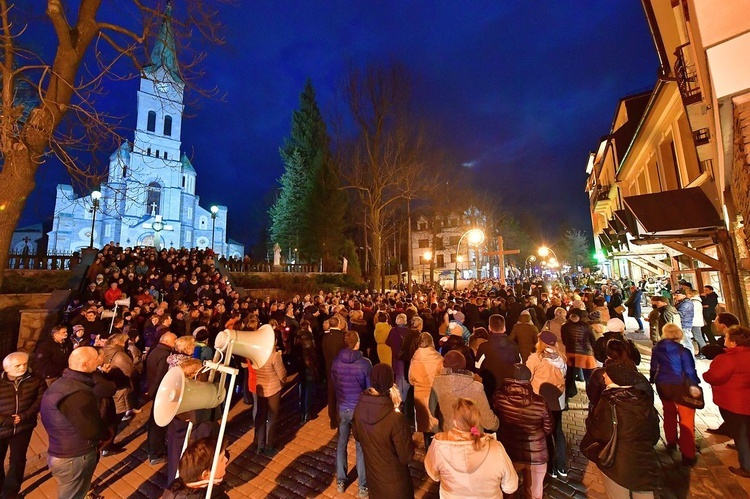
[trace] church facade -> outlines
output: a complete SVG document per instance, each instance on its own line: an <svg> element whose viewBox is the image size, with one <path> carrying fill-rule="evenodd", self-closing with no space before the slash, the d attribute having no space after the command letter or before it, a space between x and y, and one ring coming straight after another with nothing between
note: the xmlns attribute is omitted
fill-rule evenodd
<svg viewBox="0 0 750 499"><path fill-rule="evenodd" d="M107 181L100 186L101 199L96 200L97 192L79 197L71 185L57 185L53 227L48 234L48 253L72 252L88 247L93 239L93 246L99 248L112 241L124 247L137 246L213 248L216 253L228 257L243 257L245 247L227 237L227 207L219 205L208 209L201 206L199 197L195 193L197 174L187 155L181 151L181 137L184 85L177 62L170 13L168 9L151 55L151 64L145 68L137 95L137 119L133 142L126 141L110 156Z"/></svg>

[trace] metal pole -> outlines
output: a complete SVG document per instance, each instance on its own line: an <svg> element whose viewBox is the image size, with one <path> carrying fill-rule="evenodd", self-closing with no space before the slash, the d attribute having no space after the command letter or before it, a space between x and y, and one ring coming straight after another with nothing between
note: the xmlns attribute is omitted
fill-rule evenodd
<svg viewBox="0 0 750 499"><path fill-rule="evenodd" d="M458 243L457 245L457 249L455 261L454 274L454 278L453 289L455 293L457 286L458 263L458 260L460 252L460 246L461 242L466 234L470 231L466 231L460 238ZM468 257L468 252L467 254L467 259Z"/></svg>
<svg viewBox="0 0 750 499"><path fill-rule="evenodd" d="M216 214L212 212L212 238L211 247L212 251L215 251L215 226Z"/></svg>
<svg viewBox="0 0 750 499"><path fill-rule="evenodd" d="M93 205L92 212L93 210L92 222L90 238L90 243L89 248L93 250L94 234L95 222L96 218L96 214L98 207L99 203L97 199L93 199Z"/></svg>

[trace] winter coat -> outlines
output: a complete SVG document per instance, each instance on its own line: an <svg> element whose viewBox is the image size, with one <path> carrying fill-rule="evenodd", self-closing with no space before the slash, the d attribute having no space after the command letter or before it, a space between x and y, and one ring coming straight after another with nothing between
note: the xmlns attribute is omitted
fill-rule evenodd
<svg viewBox="0 0 750 499"><path fill-rule="evenodd" d="M55 378L59 378L68 365L68 358L72 350L71 342L65 341L58 343L50 336L41 341L37 346L36 351L36 361L35 368L38 375L44 379Z"/></svg>
<svg viewBox="0 0 750 499"><path fill-rule="evenodd" d="M396 411L389 394L381 395L368 391L360 395L353 415L352 430L355 440L360 444L365 464L368 489L372 498L401 499L413 499L414 491L408 465L414 454L412 435L405 416L400 412Z"/></svg>
<svg viewBox="0 0 750 499"><path fill-rule="evenodd" d="M333 382L336 393L336 398L339 411L348 410L354 410L361 393L370 386L370 373L372 369L372 365L369 359L364 356L361 351L347 348L339 353L333 363L331 371L331 378Z"/></svg>
<svg viewBox="0 0 750 499"><path fill-rule="evenodd" d="M481 440L482 446L478 451L473 448L473 440L464 432L454 431L437 434L429 448L424 461L425 469L431 479L440 482L440 499L463 499L470 498L503 499L503 493L512 495L518 488L518 478L512 462L502 445L491 435L484 435Z"/></svg>
<svg viewBox="0 0 750 499"><path fill-rule="evenodd" d="M690 299L684 299L674 305L680 315L680 324L683 332L687 334L690 333L693 325L694 312L695 310L693 305Z"/></svg>
<svg viewBox="0 0 750 499"><path fill-rule="evenodd" d="M630 294L627 300L624 304L626 307L628 312L628 316L635 318L639 318L642 312L641 309L641 304L642 290L636 287L636 290Z"/></svg>
<svg viewBox="0 0 750 499"><path fill-rule="evenodd" d="M260 397L270 397L281 391L286 380L287 373L283 361L281 352L275 350L268 361L261 368L255 369L257 378L256 383L257 395Z"/></svg>
<svg viewBox="0 0 750 499"><path fill-rule="evenodd" d="M607 388L602 394L601 398L594 411L587 421L587 431L581 446L585 446L587 441L604 443L608 442L614 430L612 419L612 404L614 404L617 417L617 442L614 461L611 467L599 467L601 472L626 489L634 491L651 491L657 489L659 465L654 447L659 438L659 430L658 415L654 407L652 394L630 387Z"/></svg>
<svg viewBox="0 0 750 499"><path fill-rule="evenodd" d="M334 359L338 356L339 352L345 348L342 331L338 329L332 329L324 334L321 342L323 355L325 361L326 373L330 383L330 377L331 369Z"/></svg>
<svg viewBox="0 0 750 499"><path fill-rule="evenodd" d="M557 338L557 342L555 346L562 355L566 355L565 345L562 340L562 335L561 331L562 327L566 322L564 315L559 317L555 317L547 321L542 329L551 331Z"/></svg>
<svg viewBox="0 0 750 499"><path fill-rule="evenodd" d="M750 415L750 347L742 346L737 346L732 348L728 348L725 353L717 356L712 362L708 371L703 376L705 381L712 385L714 403L721 408L737 414Z"/></svg>
<svg viewBox="0 0 750 499"><path fill-rule="evenodd" d="M441 431L450 431L453 427L453 404L459 398L466 398L472 400L476 403L480 413L480 423L485 429L493 431L498 428L498 419L492 411L485 393L482 383L474 379L474 375L470 371L459 369L443 368L435 378L430 396L430 411L439 421Z"/></svg>
<svg viewBox="0 0 750 499"><path fill-rule="evenodd" d="M554 347L547 347L543 352L530 355L526 362L526 365L532 373L531 385L535 393L541 396L546 401L548 408L552 411L560 411L565 409L566 405L566 389L565 379L567 368L565 357L558 352Z"/></svg>
<svg viewBox="0 0 750 499"><path fill-rule="evenodd" d="M164 344L159 344L148 352L146 359L146 371L147 389L149 398L153 400L163 378L166 374L169 368L167 362L167 358L172 352L171 348Z"/></svg>
<svg viewBox="0 0 750 499"><path fill-rule="evenodd" d="M652 382L656 383L658 389L660 385L683 385L686 378L696 385L700 385L700 380L697 375L693 355L679 343L673 340L666 339L662 339L653 347L652 352L650 374L650 378Z"/></svg>
<svg viewBox="0 0 750 499"><path fill-rule="evenodd" d="M414 404L416 415L417 431L424 432L432 432L439 422L433 416L430 411L429 406L430 395L435 378L439 372L443 369L443 358L433 347L418 348L413 357L408 374L409 383L414 386Z"/></svg>
<svg viewBox="0 0 750 499"><path fill-rule="evenodd" d="M698 294L695 296L690 298L690 301L694 308L693 319L692 327L702 327L706 325L706 323L703 314L703 306L701 298Z"/></svg>
<svg viewBox="0 0 750 499"><path fill-rule="evenodd" d="M571 319L563 325L561 329L562 339L566 349L566 354L568 365L572 367L580 367L586 369L593 369L597 367L594 355L594 347L595 341L593 332L589 325L582 319L576 322Z"/></svg>
<svg viewBox="0 0 750 499"><path fill-rule="evenodd" d="M395 326L390 331L386 340L386 344L391 348L391 365L394 372L394 376L405 376L405 372L404 353L402 349L404 345L404 340L409 332L409 328L405 326Z"/></svg>
<svg viewBox="0 0 750 499"><path fill-rule="evenodd" d="M294 348L295 356L299 365L303 368L303 372L306 378L315 382L320 381L318 354L313 334L305 330L300 330L295 337L295 344Z"/></svg>
<svg viewBox="0 0 750 499"><path fill-rule="evenodd" d="M385 343L392 327L386 322L378 322L375 326L375 330L374 334L377 345L377 353L381 363L384 363L388 365L392 365L392 355L391 348Z"/></svg>
<svg viewBox="0 0 750 499"><path fill-rule="evenodd" d="M112 380L117 385L117 390L113 398L116 414L122 414L131 408L129 397L132 390L132 382L131 377L134 371L134 364L132 359L122 347L113 345L107 345L101 350L104 358L104 363L110 365L110 370L108 374L108 379Z"/></svg>
<svg viewBox="0 0 750 499"><path fill-rule="evenodd" d="M548 460L548 454L546 436L552 433L553 421L544 398L534 393L531 383L509 379L505 379L502 389L495 393L493 404L494 410L499 419L498 438L505 448L513 463L538 464L546 464Z"/></svg>
<svg viewBox="0 0 750 499"><path fill-rule="evenodd" d="M476 357L477 363L481 363L478 371L485 389L485 393L488 400L492 398L495 392L502 384L504 379L512 376L514 364L520 362L520 356L517 345L505 334L491 333L489 340L479 346Z"/></svg>
<svg viewBox="0 0 750 499"><path fill-rule="evenodd" d="M517 343L522 360L524 363L535 348L539 331L531 322L530 315L523 314L519 317L519 321L515 324L511 333L509 339Z"/></svg>
<svg viewBox="0 0 750 499"><path fill-rule="evenodd" d="M640 365L641 357L639 350L631 340L626 339L622 333L616 332L612 332L606 331L601 337L596 340L594 347L594 356L598 362L604 363L607 359L606 348L608 342L613 339L621 340L628 348L628 354L635 365Z"/></svg>
<svg viewBox="0 0 750 499"><path fill-rule="evenodd" d="M27 371L24 375L11 382L4 371L0 375L0 439L8 438L18 433L35 428L43 394L47 386L40 378ZM20 421L16 426L13 422L13 415L20 415Z"/></svg>

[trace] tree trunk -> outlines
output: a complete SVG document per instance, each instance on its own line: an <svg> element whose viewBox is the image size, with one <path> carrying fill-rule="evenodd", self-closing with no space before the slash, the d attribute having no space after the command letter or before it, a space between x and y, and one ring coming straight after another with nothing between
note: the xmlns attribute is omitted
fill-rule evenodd
<svg viewBox="0 0 750 499"><path fill-rule="evenodd" d="M411 222L411 208L410 199L407 199L407 273L408 285L407 287L408 293L412 293L412 265L413 261L412 256L412 246L411 229L412 231Z"/></svg>
<svg viewBox="0 0 750 499"><path fill-rule="evenodd" d="M8 256L13 235L26 203L28 197L35 187L34 175L38 166L33 164L25 147L21 151L17 150L7 158L0 173L0 223L0 273L0 289L4 280L4 272L8 264Z"/></svg>

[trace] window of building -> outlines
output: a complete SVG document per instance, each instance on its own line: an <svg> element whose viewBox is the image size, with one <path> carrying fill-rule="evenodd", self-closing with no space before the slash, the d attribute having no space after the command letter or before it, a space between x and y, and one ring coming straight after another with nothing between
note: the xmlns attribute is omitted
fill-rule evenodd
<svg viewBox="0 0 750 499"><path fill-rule="evenodd" d="M111 225L106 225L105 227L105 231L104 235L108 238L111 237L112 233L112 229Z"/></svg>
<svg viewBox="0 0 750 499"><path fill-rule="evenodd" d="M127 177L127 172L128 168L127 164L123 164L122 169L122 177L125 178Z"/></svg>
<svg viewBox="0 0 750 499"><path fill-rule="evenodd" d="M423 231L427 230L428 226L427 222L423 221L422 221L418 223L418 229L419 231Z"/></svg>
<svg viewBox="0 0 750 499"><path fill-rule="evenodd" d="M193 211L192 207L188 207L187 210L187 219L192 221L193 215Z"/></svg>
<svg viewBox="0 0 750 499"><path fill-rule="evenodd" d="M648 192L648 185L646 176L646 172L644 170L639 176L637 182L637 194L641 195L642 194L647 194Z"/></svg>
<svg viewBox="0 0 750 499"><path fill-rule="evenodd" d="M685 163L685 184L689 184L696 180L701 175L702 171L701 165L695 147L693 147L693 142L689 140L692 136L692 132L686 116L682 115L678 123L681 141Z"/></svg>
<svg viewBox="0 0 750 499"><path fill-rule="evenodd" d="M172 132L172 116L168 115L164 117L164 122L163 135L167 136L171 136Z"/></svg>
<svg viewBox="0 0 750 499"><path fill-rule="evenodd" d="M160 209L161 185L156 182L151 182L147 187L146 210L146 214L154 216L160 214Z"/></svg>
<svg viewBox="0 0 750 499"><path fill-rule="evenodd" d="M187 244L191 243L192 239L192 234L190 231L186 231L185 236L185 240Z"/></svg>
<svg viewBox="0 0 750 499"><path fill-rule="evenodd" d="M445 267L444 254L437 254L436 257L436 265L439 267Z"/></svg>
<svg viewBox="0 0 750 499"><path fill-rule="evenodd" d="M155 152L155 157L159 158L160 156L160 152L161 151L157 150Z"/></svg>
<svg viewBox="0 0 750 499"><path fill-rule="evenodd" d="M201 229L205 229L207 226L207 217L205 216L201 216L199 222L199 226Z"/></svg>
<svg viewBox="0 0 750 499"><path fill-rule="evenodd" d="M452 253L450 255L450 262L455 263L456 261L456 254Z"/></svg>
<svg viewBox="0 0 750 499"><path fill-rule="evenodd" d="M649 186L650 188L650 193L656 193L662 191L661 181L658 162L654 161L648 165Z"/></svg>
<svg viewBox="0 0 750 499"><path fill-rule="evenodd" d="M155 132L156 119L156 115L155 111L150 111L148 112L147 125L147 131L151 132Z"/></svg>
<svg viewBox="0 0 750 499"><path fill-rule="evenodd" d="M429 239L420 239L418 242L418 247L421 248L429 248Z"/></svg>
<svg viewBox="0 0 750 499"><path fill-rule="evenodd" d="M182 180L182 187L185 188L186 186L186 176L183 175Z"/></svg>
<svg viewBox="0 0 750 499"><path fill-rule="evenodd" d="M661 143L659 147L661 158L662 167L661 172L664 181L662 187L666 190L675 190L680 188L680 184L678 167L676 163L676 158L674 154L674 145L671 138Z"/></svg>
<svg viewBox="0 0 750 499"><path fill-rule="evenodd" d="M460 240L460 236L451 236L450 239L450 246L457 246Z"/></svg>
<svg viewBox="0 0 750 499"><path fill-rule="evenodd" d="M436 250L440 250L444 249L443 240L443 238L441 237L437 237L435 238L434 239L434 249Z"/></svg>
<svg viewBox="0 0 750 499"><path fill-rule="evenodd" d="M166 150L164 153L164 159L168 159L168 154Z"/></svg>
<svg viewBox="0 0 750 499"><path fill-rule="evenodd" d="M151 156L151 148L149 148L151 147L147 148L147 155L150 156Z"/></svg>

